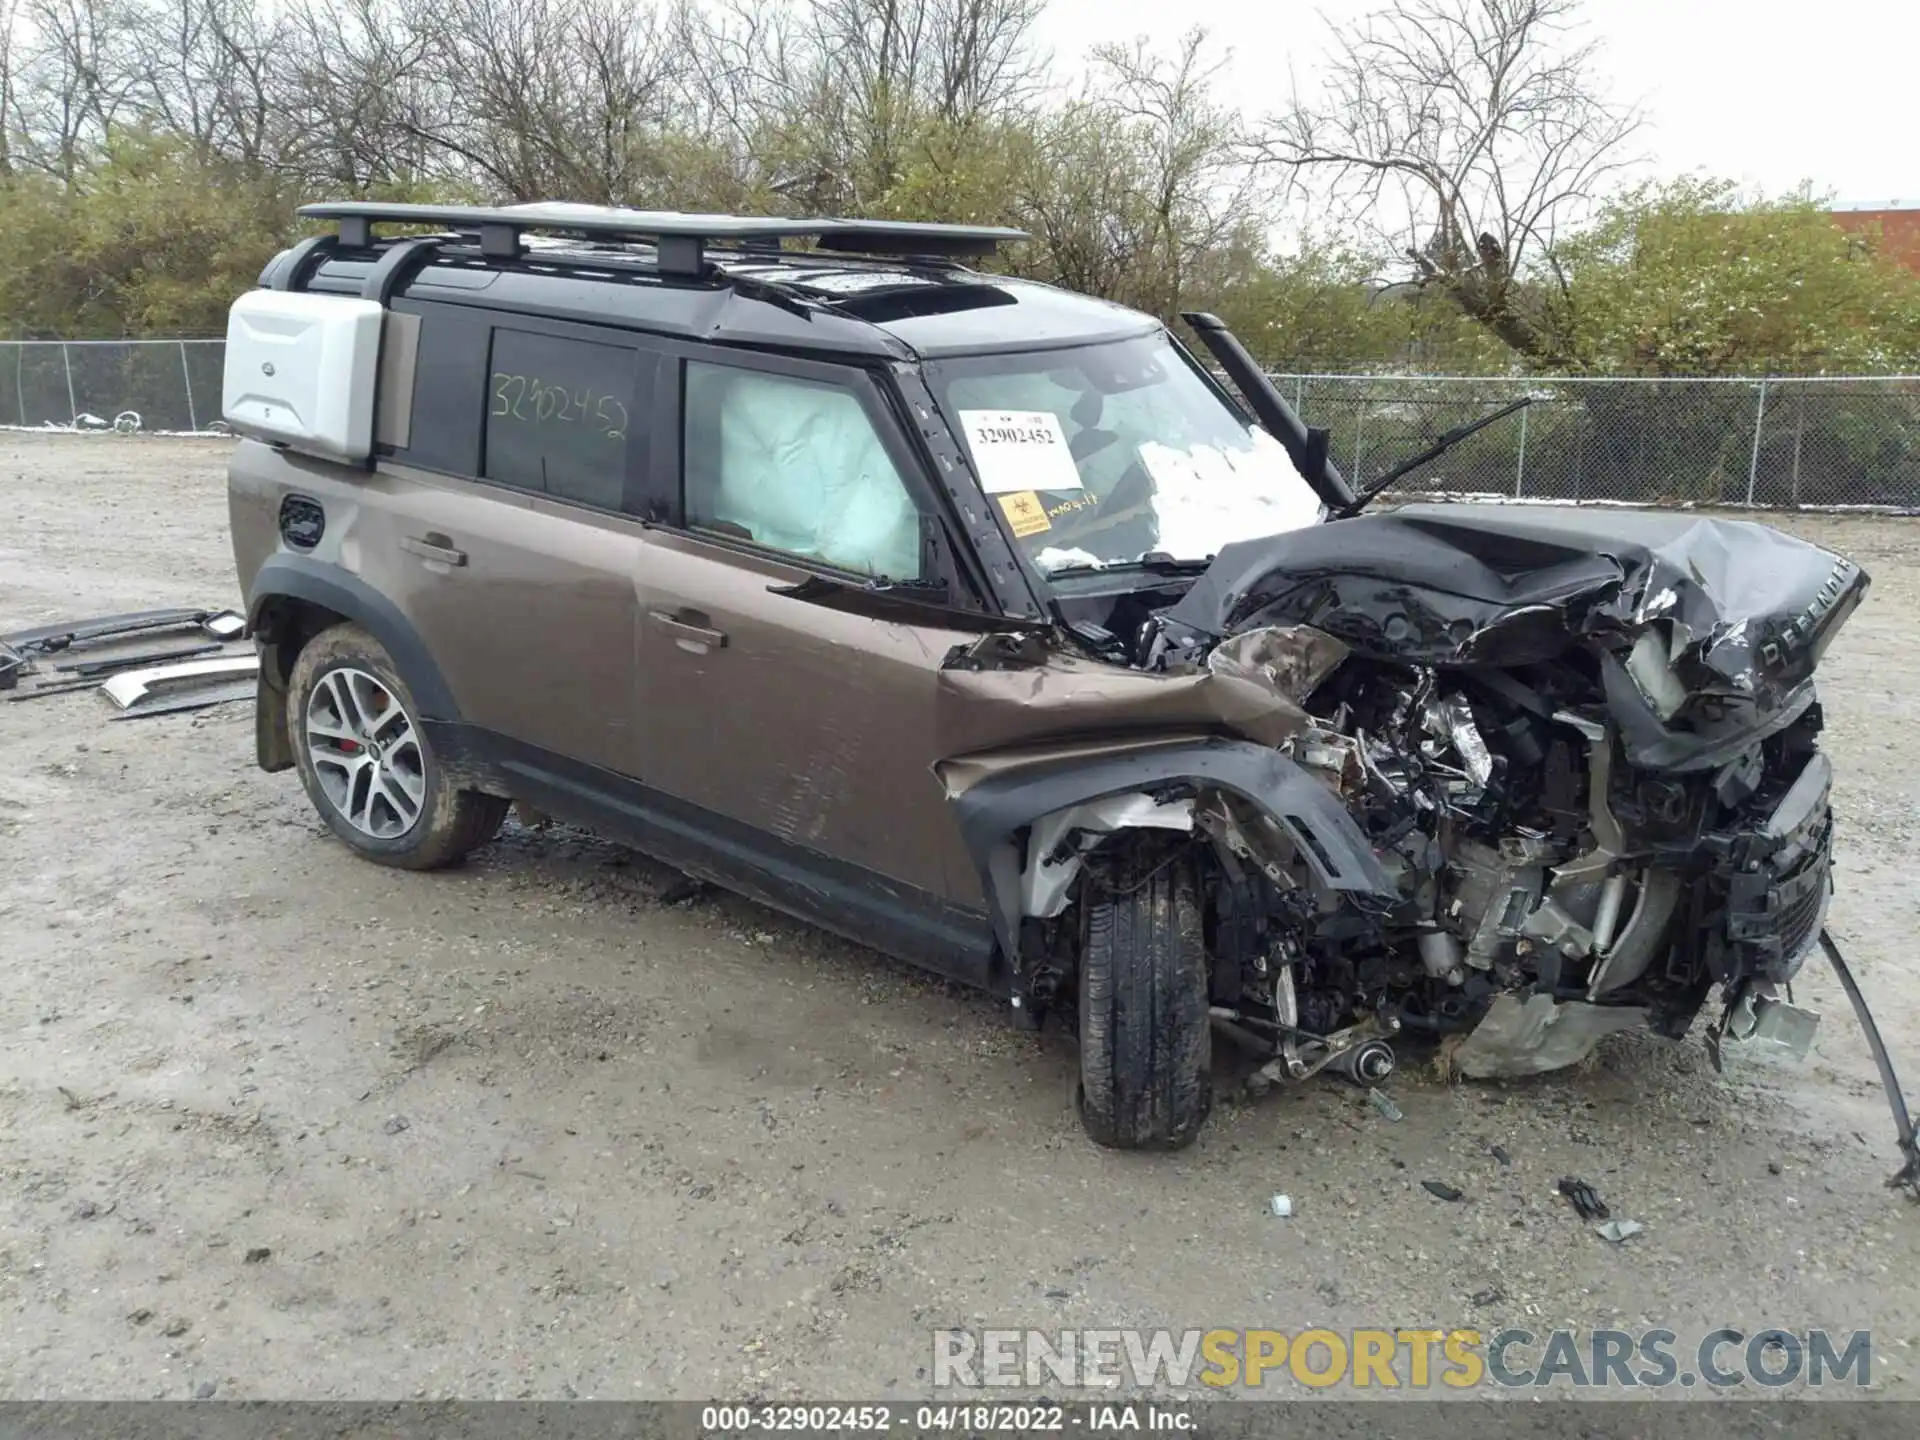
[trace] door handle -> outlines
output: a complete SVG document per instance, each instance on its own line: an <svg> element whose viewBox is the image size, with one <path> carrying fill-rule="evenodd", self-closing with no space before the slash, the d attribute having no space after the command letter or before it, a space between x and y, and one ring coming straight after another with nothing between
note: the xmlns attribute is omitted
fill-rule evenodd
<svg viewBox="0 0 1920 1440"><path fill-rule="evenodd" d="M430 532L426 535L418 537L410 536L403 538L400 543L402 549L425 560L453 567L465 566L468 558L466 552L453 546L448 537L437 532Z"/></svg>
<svg viewBox="0 0 1920 1440"><path fill-rule="evenodd" d="M725 632L699 624L670 613L658 610L649 612L649 617L656 626L681 644L690 648L694 646L716 649L725 647L728 641Z"/></svg>

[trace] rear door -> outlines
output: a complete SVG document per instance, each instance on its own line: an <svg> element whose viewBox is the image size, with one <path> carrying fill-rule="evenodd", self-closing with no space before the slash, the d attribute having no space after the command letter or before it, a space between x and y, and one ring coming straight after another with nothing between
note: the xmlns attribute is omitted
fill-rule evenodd
<svg viewBox="0 0 1920 1440"><path fill-rule="evenodd" d="M409 299L395 309L420 317L417 368L406 440L381 461L376 482L393 497L381 548L392 575L384 588L403 610L439 665L464 721L507 759L539 763L538 751L629 774L638 766L633 697L638 612L633 581L645 543L637 507L648 462L651 395L659 357L625 332Z"/></svg>
<svg viewBox="0 0 1920 1440"><path fill-rule="evenodd" d="M934 776L936 699L941 663L952 647L979 638L963 628L868 618L778 592L811 579L947 582L949 599L970 604L914 457L870 377L860 371L774 358L688 351L661 369L661 384L680 391L679 462L656 440L656 482L669 485L672 523L654 528L639 577L642 775L677 801L775 902L890 950L978 982L991 949L977 876Z"/></svg>

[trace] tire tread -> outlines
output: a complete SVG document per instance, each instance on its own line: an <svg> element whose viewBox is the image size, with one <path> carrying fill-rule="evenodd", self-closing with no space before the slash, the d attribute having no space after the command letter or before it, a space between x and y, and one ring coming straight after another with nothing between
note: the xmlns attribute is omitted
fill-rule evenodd
<svg viewBox="0 0 1920 1440"><path fill-rule="evenodd" d="M1083 891L1083 942L1080 960L1081 1120L1091 1138L1102 1145L1126 1149L1174 1149L1192 1142L1211 1109L1211 1022L1208 1010L1208 972L1194 858L1162 841L1123 841Z"/></svg>

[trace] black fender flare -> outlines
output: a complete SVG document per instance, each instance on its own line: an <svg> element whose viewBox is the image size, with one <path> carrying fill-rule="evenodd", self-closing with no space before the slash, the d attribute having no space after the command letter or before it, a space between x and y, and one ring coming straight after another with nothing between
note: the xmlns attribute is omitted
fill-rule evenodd
<svg viewBox="0 0 1920 1440"><path fill-rule="evenodd" d="M357 576L309 557L282 553L267 558L254 578L246 605L249 631L257 630L263 609L275 598L290 598L309 602L338 614L368 630L392 656L422 712L420 720L455 722L462 718L449 686L422 637L392 601Z"/></svg>
<svg viewBox="0 0 1920 1440"><path fill-rule="evenodd" d="M1259 807L1285 829L1323 890L1395 899L1398 893L1364 834L1336 794L1283 754L1250 741L1206 737L1098 756L1047 761L985 778L949 799L963 838L980 874L996 934L1009 963L1017 965L1019 858L1005 842L1013 832L1054 811L1117 794L1184 781L1228 791Z"/></svg>

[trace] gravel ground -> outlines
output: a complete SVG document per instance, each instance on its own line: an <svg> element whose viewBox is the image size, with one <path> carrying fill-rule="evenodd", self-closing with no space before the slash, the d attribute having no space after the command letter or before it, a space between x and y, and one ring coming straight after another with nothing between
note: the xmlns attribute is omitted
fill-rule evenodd
<svg viewBox="0 0 1920 1440"><path fill-rule="evenodd" d="M1523 1083L1454 1085L1398 1076L1399 1124L1336 1081L1223 1104L1192 1151L1154 1158L1107 1154L1083 1140L1071 1109L1072 1048L1006 1029L997 1007L732 897L663 904L671 872L580 832L514 825L460 871L420 877L360 863L326 834L292 778L254 769L248 707L114 724L98 694L0 707L0 1395L42 1397L504 1397L894 1396L926 1392L933 1329L951 1326L1626 1326L1873 1329L1876 1392L1920 1399L1920 1213L1881 1184L1896 1163L1889 1122L1860 1036L1824 969L1801 990L1828 1017L1808 1062L1744 1056L1716 1076L1699 1045L1621 1036L1579 1071ZM0 435L0 629L139 606L234 601L218 442ZM1920 1082L1915 742L1920 702L1911 628L1920 616L1920 524L1893 518L1788 517L1784 526L1860 559L1876 584L1824 671L1843 825L1833 922L1911 1079ZM1622 1247L1599 1240L1551 1190L1571 1172L1647 1230ZM1293 1196L1293 1219L1267 1213L1274 1191ZM1457 1185L1461 1201L1436 1200L1423 1179Z"/></svg>

